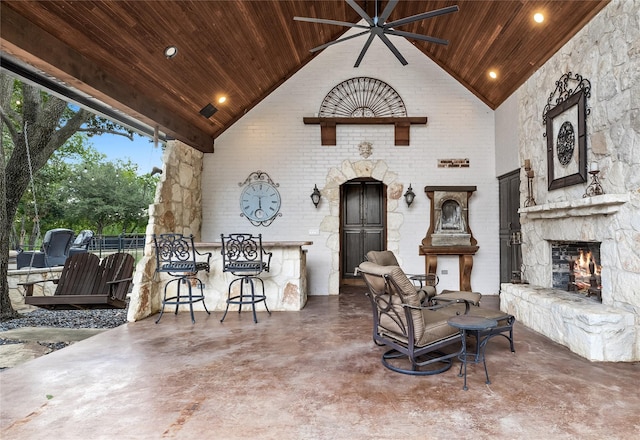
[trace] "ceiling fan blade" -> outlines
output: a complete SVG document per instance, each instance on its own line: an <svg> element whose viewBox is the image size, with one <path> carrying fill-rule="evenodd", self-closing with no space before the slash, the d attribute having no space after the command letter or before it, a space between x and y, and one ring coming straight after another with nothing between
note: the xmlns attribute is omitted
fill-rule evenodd
<svg viewBox="0 0 640 440"><path fill-rule="evenodd" d="M325 48L335 44L341 42L354 38L364 35L369 33L368 27L367 30L353 35L338 39L314 48L310 50L310 52L314 52L319 51Z"/></svg>
<svg viewBox="0 0 640 440"><path fill-rule="evenodd" d="M299 21L315 23L324 24L336 25L349 27L353 27L365 29L370 28L367 26L360 25L356 23L345 22L341 21L326 19L315 18L303 17L299 17L295 16L297 17L293 17L294 20Z"/></svg>
<svg viewBox="0 0 640 440"><path fill-rule="evenodd" d="M397 6L398 0L389 0L385 8L379 18L378 22L381 26L386 21L392 12L395 7Z"/></svg>
<svg viewBox="0 0 640 440"><path fill-rule="evenodd" d="M423 13L386 23L384 25L385 28L395 27L400 26L421 20L451 13L458 12L459 9L457 5L453 6L439 9L428 12Z"/></svg>
<svg viewBox="0 0 640 440"><path fill-rule="evenodd" d="M359 66L364 56L373 40L375 36L375 34L371 33L359 55L354 66L354 68L360 67Z"/></svg>
<svg viewBox="0 0 640 440"><path fill-rule="evenodd" d="M402 56L398 50L388 38L384 33L380 33L378 36L393 53L396 57L401 63L403 65L407 65L408 63L404 57Z"/></svg>
<svg viewBox="0 0 640 440"><path fill-rule="evenodd" d="M420 34L411 33L407 32L399 31L391 29L392 30L385 30L385 33L392 35L401 36L407 38L415 39L430 42L444 45L448 45L449 41L447 40L441 39Z"/></svg>
<svg viewBox="0 0 640 440"><path fill-rule="evenodd" d="M375 24L372 18L357 4L355 0L345 0L370 26L375 26Z"/></svg>

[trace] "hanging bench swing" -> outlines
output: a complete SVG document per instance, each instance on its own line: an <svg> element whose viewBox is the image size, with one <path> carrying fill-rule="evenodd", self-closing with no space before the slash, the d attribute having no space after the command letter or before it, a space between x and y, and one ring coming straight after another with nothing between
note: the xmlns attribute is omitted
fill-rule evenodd
<svg viewBox="0 0 640 440"><path fill-rule="evenodd" d="M25 288L25 304L53 310L94 309L124 309L127 305L126 296L131 285L134 266L134 257L127 253L117 253L109 255L102 260L94 254L88 253L74 254L67 259L59 279L34 281L20 284ZM52 282L58 285L53 296L33 296L33 290L34 284Z"/></svg>
<svg viewBox="0 0 640 440"><path fill-rule="evenodd" d="M102 260L94 254L88 253L76 253L67 258L59 278L34 281L29 281L30 266L26 282L18 284L24 287L25 293L25 304L53 310L96 309L123 309L127 307L126 297L132 283L134 266L134 258L131 254L120 252L109 255ZM27 157L34 200L37 238L39 238L40 230L35 193L35 189L27 133L27 128L25 123L25 140ZM42 295L34 296L34 284L52 282L57 285L54 295Z"/></svg>

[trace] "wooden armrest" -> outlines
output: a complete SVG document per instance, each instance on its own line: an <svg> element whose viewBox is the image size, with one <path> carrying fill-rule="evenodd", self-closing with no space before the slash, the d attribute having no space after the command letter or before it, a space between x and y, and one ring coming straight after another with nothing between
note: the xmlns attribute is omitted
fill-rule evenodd
<svg viewBox="0 0 640 440"><path fill-rule="evenodd" d="M22 283L18 283L19 286L31 286L38 283L51 282L55 283L56 285L59 281L59 279L43 279L45 280L28 281L30 282Z"/></svg>
<svg viewBox="0 0 640 440"><path fill-rule="evenodd" d="M123 282L127 281L131 281L134 279L131 277L129 278L121 279L117 280L109 281L106 282L107 285L120 283Z"/></svg>
<svg viewBox="0 0 640 440"><path fill-rule="evenodd" d="M33 287L35 284L47 282L53 282L54 284L58 284L59 280L60 279L45 279L47 280L42 280L32 281L24 283L18 283L19 286L24 286L25 288L25 295L28 296L33 296Z"/></svg>

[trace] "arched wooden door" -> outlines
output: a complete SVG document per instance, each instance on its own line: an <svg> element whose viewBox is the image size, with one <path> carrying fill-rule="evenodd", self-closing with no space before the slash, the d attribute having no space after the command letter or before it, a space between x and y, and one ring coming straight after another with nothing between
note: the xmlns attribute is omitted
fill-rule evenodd
<svg viewBox="0 0 640 440"><path fill-rule="evenodd" d="M363 284L362 279L354 274L355 269L365 258L366 253L371 250L384 250L386 246L386 196L385 185L377 180L367 179L355 179L344 183L341 187L341 214L340 218L341 226L340 238L341 285L358 285Z"/></svg>

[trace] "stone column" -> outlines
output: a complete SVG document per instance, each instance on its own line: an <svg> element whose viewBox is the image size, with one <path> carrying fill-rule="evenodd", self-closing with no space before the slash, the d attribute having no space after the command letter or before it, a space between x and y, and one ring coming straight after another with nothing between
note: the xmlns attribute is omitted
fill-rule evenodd
<svg viewBox="0 0 640 440"><path fill-rule="evenodd" d="M198 242L200 238L202 218L201 189L201 179L204 154L178 141L169 141L163 156L163 172L157 187L154 202L149 208L149 221L146 232L146 244L143 257L137 265L134 277L134 284L128 311L128 321L139 320L158 312L160 308L163 285L155 274L156 263L152 235L171 232L187 235L193 234Z"/></svg>

